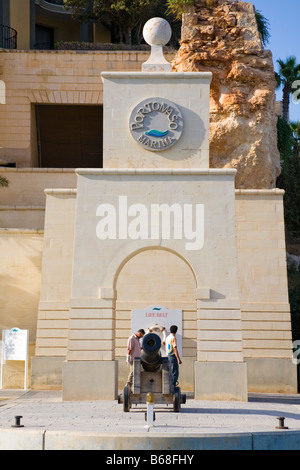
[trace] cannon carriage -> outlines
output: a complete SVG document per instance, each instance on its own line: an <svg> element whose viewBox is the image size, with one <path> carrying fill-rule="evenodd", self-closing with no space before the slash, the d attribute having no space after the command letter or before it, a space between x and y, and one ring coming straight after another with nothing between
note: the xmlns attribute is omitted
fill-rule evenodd
<svg viewBox="0 0 300 470"><path fill-rule="evenodd" d="M161 349L161 340L159 336L154 333L149 333L143 337L142 344L142 353L141 358L135 358L133 366L133 385L131 390L129 386L124 386L123 394L118 397L119 403L123 403L123 408L124 412L129 412L133 404L145 404L147 399L147 393L153 394L155 404L164 405L173 405L173 412L179 412L181 405L186 403L186 395L182 394L180 388L173 385L172 374L170 370L168 358L161 356L160 347Z"/></svg>

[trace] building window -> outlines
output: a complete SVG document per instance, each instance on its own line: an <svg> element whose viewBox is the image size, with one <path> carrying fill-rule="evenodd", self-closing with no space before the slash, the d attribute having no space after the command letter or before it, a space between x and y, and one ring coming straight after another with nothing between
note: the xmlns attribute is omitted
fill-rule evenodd
<svg viewBox="0 0 300 470"><path fill-rule="evenodd" d="M53 50L54 48L54 28L38 25L36 25L35 38L35 42L36 40L34 47L36 49Z"/></svg>
<svg viewBox="0 0 300 470"><path fill-rule="evenodd" d="M36 105L37 132L38 146L39 167L54 168L103 168L103 106L89 105Z"/></svg>

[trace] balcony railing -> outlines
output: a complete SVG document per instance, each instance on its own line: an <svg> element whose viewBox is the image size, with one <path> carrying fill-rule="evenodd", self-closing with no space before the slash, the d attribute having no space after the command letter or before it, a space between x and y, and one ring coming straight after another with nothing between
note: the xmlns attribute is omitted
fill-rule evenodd
<svg viewBox="0 0 300 470"><path fill-rule="evenodd" d="M36 5L46 10L57 13L61 13L70 15L72 11L69 11L65 10L64 5L64 0L35 0Z"/></svg>
<svg viewBox="0 0 300 470"><path fill-rule="evenodd" d="M17 49L17 31L14 29L10 27L4 25L0 25L0 48L9 49Z"/></svg>
<svg viewBox="0 0 300 470"><path fill-rule="evenodd" d="M58 5L64 5L64 1L62 0L45 0L49 3L52 3Z"/></svg>

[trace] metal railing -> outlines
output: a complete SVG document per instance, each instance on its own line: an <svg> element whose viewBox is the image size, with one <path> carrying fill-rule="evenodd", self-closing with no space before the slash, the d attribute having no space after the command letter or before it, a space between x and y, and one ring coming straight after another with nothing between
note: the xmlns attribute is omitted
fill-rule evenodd
<svg viewBox="0 0 300 470"><path fill-rule="evenodd" d="M62 5L63 7L64 3L64 0L45 0L46 2L57 5Z"/></svg>
<svg viewBox="0 0 300 470"><path fill-rule="evenodd" d="M49 9L50 11L58 11L62 9L63 11L64 3L65 3L64 0L35 0L36 5L38 5L43 8L47 10ZM56 10L55 6L56 7L58 7L58 10Z"/></svg>
<svg viewBox="0 0 300 470"><path fill-rule="evenodd" d="M35 43L33 48L37 50L52 50L53 48L53 44L50 42L43 42L39 43Z"/></svg>
<svg viewBox="0 0 300 470"><path fill-rule="evenodd" d="M9 49L17 49L17 31L14 29L8 26L2 25L0 25L0 48Z"/></svg>

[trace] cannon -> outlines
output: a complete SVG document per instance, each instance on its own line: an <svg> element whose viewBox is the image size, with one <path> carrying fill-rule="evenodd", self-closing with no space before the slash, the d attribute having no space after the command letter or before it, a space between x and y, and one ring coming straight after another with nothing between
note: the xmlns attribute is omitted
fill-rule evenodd
<svg viewBox="0 0 300 470"><path fill-rule="evenodd" d="M123 404L123 408L124 412L129 412L133 404L145 404L148 393L154 394L154 404L160 404L173 405L173 412L179 412L182 404L186 404L186 395L182 394L180 388L173 385L172 374L170 370L168 358L161 356L160 347L161 349L161 340L159 336L154 333L148 333L143 337L142 344L142 353L141 358L135 358L133 366L133 384L132 388L125 386L122 394L118 396L118 402Z"/></svg>

